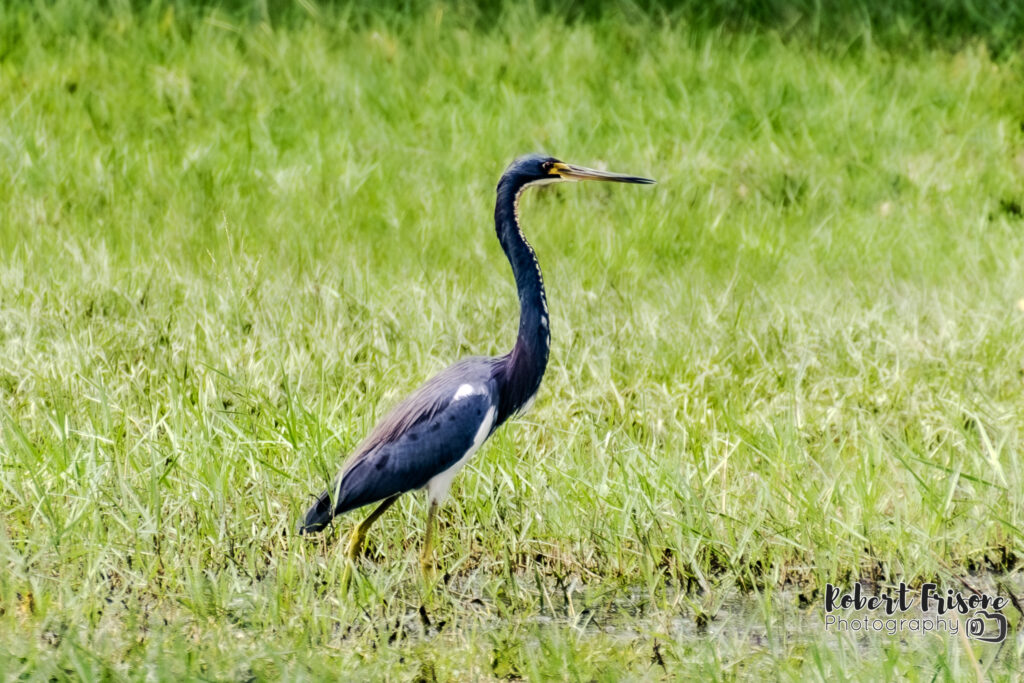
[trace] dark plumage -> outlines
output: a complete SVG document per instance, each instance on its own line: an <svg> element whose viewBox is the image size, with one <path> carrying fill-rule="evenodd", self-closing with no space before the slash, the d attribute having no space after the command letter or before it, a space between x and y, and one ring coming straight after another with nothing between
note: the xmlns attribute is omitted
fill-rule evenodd
<svg viewBox="0 0 1024 683"><path fill-rule="evenodd" d="M300 530L304 533L321 531L335 516L374 502L384 501L367 520L357 527L348 548L354 559L368 526L403 492L427 487L430 504L423 562L428 560L433 515L438 504L445 498L455 473L496 429L532 400L540 385L549 358L549 320L541 271L533 250L522 234L516 210L520 193L528 186L568 180L589 179L636 183L654 182L643 178L608 173L572 166L544 155L529 155L515 160L502 175L497 188L495 222L498 239L512 267L520 303L520 325L515 345L509 353L498 357L472 357L460 361L435 376L389 412L350 456L333 487L320 494L305 516Z"/></svg>
<svg viewBox="0 0 1024 683"><path fill-rule="evenodd" d="M495 404L493 397L497 391L491 375L498 359L475 357L462 360L439 373L390 411L348 459L335 487L323 492L307 513L303 528L304 532L320 531L335 516L400 493L425 487L433 476L451 468L469 449L488 412ZM453 400L461 385L482 386L485 391ZM497 425L492 423L484 434L485 439ZM331 499L336 501L332 510Z"/></svg>

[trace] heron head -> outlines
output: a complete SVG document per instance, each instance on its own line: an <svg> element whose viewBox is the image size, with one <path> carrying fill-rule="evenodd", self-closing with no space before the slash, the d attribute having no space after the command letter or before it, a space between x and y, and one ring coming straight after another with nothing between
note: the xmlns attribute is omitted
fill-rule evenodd
<svg viewBox="0 0 1024 683"><path fill-rule="evenodd" d="M521 187L569 181L592 180L641 184L651 184L656 181L647 178L603 171L565 163L553 157L540 154L533 154L520 157L511 163L504 175L515 179Z"/></svg>

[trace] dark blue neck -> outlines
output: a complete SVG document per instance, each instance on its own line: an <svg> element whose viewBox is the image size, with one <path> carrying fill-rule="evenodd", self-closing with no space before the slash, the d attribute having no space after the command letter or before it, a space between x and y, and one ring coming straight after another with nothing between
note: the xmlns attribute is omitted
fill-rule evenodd
<svg viewBox="0 0 1024 683"><path fill-rule="evenodd" d="M520 323L517 339L512 351L500 360L497 377L501 393L496 425L503 422L530 400L539 388L549 357L549 323L545 293L540 267L533 250L522 234L518 221L517 210L518 196L527 183L514 177L504 176L498 184L495 217L497 236L513 270L520 303Z"/></svg>

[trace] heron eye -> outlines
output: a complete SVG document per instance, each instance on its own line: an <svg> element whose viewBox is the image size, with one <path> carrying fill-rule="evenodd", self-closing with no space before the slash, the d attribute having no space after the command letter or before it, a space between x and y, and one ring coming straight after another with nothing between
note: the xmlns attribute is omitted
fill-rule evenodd
<svg viewBox="0 0 1024 683"><path fill-rule="evenodd" d="M542 168L545 173L550 172L551 169L553 165L550 161L546 161L542 163Z"/></svg>

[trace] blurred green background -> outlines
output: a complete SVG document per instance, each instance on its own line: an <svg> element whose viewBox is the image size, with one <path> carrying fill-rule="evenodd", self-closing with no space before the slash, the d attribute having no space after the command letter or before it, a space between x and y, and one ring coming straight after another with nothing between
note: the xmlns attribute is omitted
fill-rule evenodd
<svg viewBox="0 0 1024 683"><path fill-rule="evenodd" d="M991 647L959 637L824 632L820 613L823 584L863 580L875 591L902 581L1020 595L1024 352L1024 77L1017 3L404 3L87 3L68 0L0 6L0 672L6 678L396 678L405 679L735 677L909 679L1008 678L1021 667L1020 639ZM515 339L517 307L510 272L492 232L493 186L511 158L532 151L658 179L652 188L583 185L545 188L524 198L521 220L544 268L552 316L552 361L534 411L500 431L457 480L438 535L443 583L424 587L416 576L425 506L409 495L376 525L353 592L340 589L345 554L336 534L311 542L290 535L299 515L384 410L434 372L464 355L504 353ZM362 511L338 521L342 534Z"/></svg>

